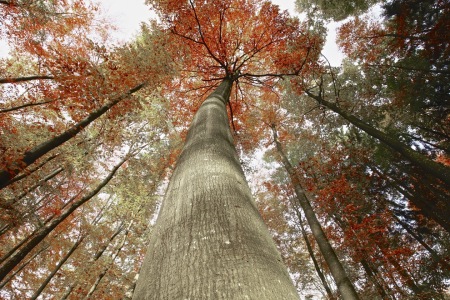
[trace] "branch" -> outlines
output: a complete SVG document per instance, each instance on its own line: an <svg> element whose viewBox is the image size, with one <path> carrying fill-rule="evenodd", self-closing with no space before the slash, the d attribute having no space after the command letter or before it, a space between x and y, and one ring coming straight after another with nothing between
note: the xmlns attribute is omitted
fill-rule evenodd
<svg viewBox="0 0 450 300"><path fill-rule="evenodd" d="M8 112L22 109L28 107L36 106L46 104L54 101L55 100L51 100L47 101L34 103L29 103L22 105L10 108L0 109L0 113L4 113Z"/></svg>
<svg viewBox="0 0 450 300"><path fill-rule="evenodd" d="M0 78L0 84L13 83L23 82L37 80L41 80L50 79L48 80L54 79L54 77L49 75L37 75L33 76L28 76L12 78Z"/></svg>
<svg viewBox="0 0 450 300"><path fill-rule="evenodd" d="M193 0L189 0L189 2L193 10L194 15L197 25L199 33L201 37L202 43L205 47L210 56L226 70L226 68L225 64L214 55L209 47L206 42L201 27L200 21L196 12L195 7L192 1Z"/></svg>

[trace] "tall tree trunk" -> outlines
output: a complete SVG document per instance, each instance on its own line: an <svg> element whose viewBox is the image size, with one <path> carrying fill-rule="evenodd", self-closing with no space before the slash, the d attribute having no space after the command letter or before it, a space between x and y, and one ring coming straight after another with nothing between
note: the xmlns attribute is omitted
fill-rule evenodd
<svg viewBox="0 0 450 300"><path fill-rule="evenodd" d="M96 188L80 199L74 202L63 210L60 215L58 215L45 224L45 225L34 232L33 236L29 237L26 242L3 262L0 267L0 281L30 252L51 232L71 214L79 207L99 193L102 188L108 184L122 164L129 158L125 157L112 169L108 175Z"/></svg>
<svg viewBox="0 0 450 300"><path fill-rule="evenodd" d="M16 176L11 180L9 184L19 181L26 177L30 175L41 168L50 161L54 159L60 155L59 152L48 157L39 164L28 170L24 170L22 174Z"/></svg>
<svg viewBox="0 0 450 300"><path fill-rule="evenodd" d="M332 291L328 284L324 275L315 257L314 251L313 250L308 238L306 231L303 224L303 220L301 218L301 213L296 211L299 218L299 222L303 238L304 238L307 248L309 254L313 262L316 271L325 289L329 299L333 300L337 298L334 296Z"/></svg>
<svg viewBox="0 0 450 300"><path fill-rule="evenodd" d="M419 243L429 252L433 260L437 263L442 264L442 265L447 272L450 272L450 264L449 264L445 261L443 257L440 257L438 253L433 249L424 241L422 237L415 233L411 227L406 223L401 220L394 214L393 215L393 216L398 223Z"/></svg>
<svg viewBox="0 0 450 300"><path fill-rule="evenodd" d="M312 208L310 203L305 194L303 189L300 184L295 170L292 166L284 153L280 143L277 137L277 132L274 125L272 126L273 136L277 151L281 158L282 163L290 178L296 194L299 203L302 208L306 218L314 237L335 281L341 295L344 300L351 299L360 299L346 272L329 242Z"/></svg>
<svg viewBox="0 0 450 300"><path fill-rule="evenodd" d="M365 258L361 259L361 264L363 267L370 280L374 285L381 296L383 300L391 299L388 295L385 290L376 277L375 272L366 260L364 259Z"/></svg>
<svg viewBox="0 0 450 300"><path fill-rule="evenodd" d="M50 75L36 75L34 76L30 76L18 77L12 78L14 77L6 78L0 78L0 84L11 83L25 82L30 81L39 80L54 79L54 77Z"/></svg>
<svg viewBox="0 0 450 300"><path fill-rule="evenodd" d="M9 162L7 164L0 172L0 189L1 189L9 185L17 174L31 164L43 156L47 153L61 145L79 133L84 128L108 111L112 107L128 97L132 94L143 88L146 84L139 84L125 93L112 100L103 106L89 114L88 116L64 132L36 146L32 149L26 152L20 159Z"/></svg>
<svg viewBox="0 0 450 300"><path fill-rule="evenodd" d="M13 272L8 276L1 281L0 285L0 289L3 289L6 284L19 273L30 263L39 255L43 252L47 250L50 246L50 244L48 244L46 245L37 251L30 257L25 261Z"/></svg>
<svg viewBox="0 0 450 300"><path fill-rule="evenodd" d="M430 174L441 180L448 186L450 186L450 168L444 165L434 161L408 147L393 137L373 127L354 116L347 113L334 103L324 100L323 97L315 95L306 90L309 97L313 98L321 104L335 112L355 126L364 131L371 136L377 139L399 153L414 164Z"/></svg>
<svg viewBox="0 0 450 300"><path fill-rule="evenodd" d="M237 156L229 126L226 108L234 80L227 77L220 85L204 102L195 115L188 133L186 142L170 181L158 219L150 239L145 261L140 272L133 299L257 299L261 300L286 299L298 299L298 295L265 224L258 212Z"/></svg>

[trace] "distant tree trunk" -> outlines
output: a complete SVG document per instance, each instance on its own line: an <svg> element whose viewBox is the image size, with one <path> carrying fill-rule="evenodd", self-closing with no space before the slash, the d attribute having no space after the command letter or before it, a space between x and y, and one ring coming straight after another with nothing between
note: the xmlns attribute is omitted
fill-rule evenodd
<svg viewBox="0 0 450 300"><path fill-rule="evenodd" d="M87 126L108 111L109 109L139 90L143 88L146 84L140 84L125 93L112 100L103 106L89 114L88 116L64 132L38 145L26 152L24 154L20 159L9 162L7 164L0 172L0 189L1 189L11 184L17 174L31 164L52 150L58 147L75 136Z"/></svg>
<svg viewBox="0 0 450 300"><path fill-rule="evenodd" d="M105 266L98 276L85 298L85 300L88 300L94 293L98 287L101 281L114 263L117 257L120 253L122 250L124 246L129 233L131 226L132 228L133 221L133 219L129 224L124 233L124 236L119 246L114 253L115 254L111 254L111 258L107 266Z"/></svg>
<svg viewBox="0 0 450 300"><path fill-rule="evenodd" d="M39 255L43 252L47 250L50 246L51 245L47 244L37 251L30 257L25 261L13 272L8 276L4 278L0 285L0 289L3 289L6 284L19 273L30 263Z"/></svg>
<svg viewBox="0 0 450 300"><path fill-rule="evenodd" d="M51 232L71 214L79 207L95 196L102 188L108 184L122 164L129 158L125 157L112 169L108 175L96 188L80 199L74 202L69 206L64 209L61 213L49 221L45 223L45 225L34 232L21 247L4 260L0 267L0 281L29 253Z"/></svg>
<svg viewBox="0 0 450 300"><path fill-rule="evenodd" d="M26 177L30 175L41 168L50 161L54 159L60 155L61 154L57 153L50 156L44 160L39 164L28 170L24 170L22 174L19 175L14 177L10 182L9 184L19 181Z"/></svg>
<svg viewBox="0 0 450 300"><path fill-rule="evenodd" d="M12 78L14 77L6 78L0 78L0 84L11 83L25 82L30 81L39 80L43 80L54 79L54 77L50 75L37 75L33 76L29 76L19 77Z"/></svg>
<svg viewBox="0 0 450 300"><path fill-rule="evenodd" d="M28 194L36 189L46 182L52 179L64 170L64 168L62 167L60 167L56 169L48 175L43 178L37 182L32 186L23 191L23 192L12 200L11 201L15 202L20 200Z"/></svg>
<svg viewBox="0 0 450 300"><path fill-rule="evenodd" d="M256 299L260 300L287 299L299 299L298 295L265 224L258 212L237 156L229 126L226 109L232 86L233 80L227 77L220 85L203 103L195 115L188 133L184 147L170 181L158 219L149 241L149 246L144 263L140 272L133 299Z"/></svg>
<svg viewBox="0 0 450 300"><path fill-rule="evenodd" d="M302 208L306 218L314 237L335 281L341 295L344 300L351 299L360 299L346 272L329 242L312 208L310 203L305 194L300 184L295 170L284 153L280 143L277 137L277 132L275 126L272 126L273 136L277 152L281 156L282 163L290 178L296 194L299 203Z"/></svg>
<svg viewBox="0 0 450 300"><path fill-rule="evenodd" d="M418 208L420 209L420 213L429 218L433 220L447 231L450 232L450 218L448 218L448 214L443 211L445 208L440 205L439 206L439 202L433 201L428 201L431 199L424 199L424 197L406 185L400 180L377 169L377 167L369 166L369 168L373 171L379 176L388 182L391 181L393 182L392 187L396 190L412 203Z"/></svg>
<svg viewBox="0 0 450 300"><path fill-rule="evenodd" d="M378 292L381 296L383 300L390 299L391 299L388 295L387 293L376 277L375 273L373 269L365 259L361 259L361 264L366 273L376 288Z"/></svg>
<svg viewBox="0 0 450 300"><path fill-rule="evenodd" d="M434 161L423 155L415 151L406 145L405 145L393 137L373 127L341 109L339 106L331 102L326 101L320 96L318 96L306 91L309 97L313 98L319 103L337 113L352 124L383 143L399 153L404 157L423 170L439 179L448 186L450 186L450 168L444 165Z"/></svg>
<svg viewBox="0 0 450 300"><path fill-rule="evenodd" d="M421 287L417 286L414 280L410 275L406 269L401 266L399 262L393 257L388 254L385 256L390 263L392 264L395 269L395 270L402 278L404 282L408 287L408 288L412 290L415 295L417 295L421 293L422 289Z"/></svg>
<svg viewBox="0 0 450 300"><path fill-rule="evenodd" d="M38 298L42 292L55 275L78 247L82 242L84 240L85 236L80 237L77 241L66 254L58 263L52 271L46 278L39 288L37 289L30 299L30 300L34 300Z"/></svg>
<svg viewBox="0 0 450 300"><path fill-rule="evenodd" d="M329 299L333 300L337 298L334 296L332 291L328 284L324 275L315 257L315 256L314 252L310 243L305 229L303 223L300 212L296 212L299 218L299 222L303 238L304 238L307 248L309 254L312 260L317 273L325 289Z"/></svg>

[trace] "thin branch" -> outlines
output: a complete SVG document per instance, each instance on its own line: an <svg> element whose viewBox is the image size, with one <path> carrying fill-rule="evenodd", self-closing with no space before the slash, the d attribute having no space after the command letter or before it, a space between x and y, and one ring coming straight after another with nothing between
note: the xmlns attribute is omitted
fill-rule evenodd
<svg viewBox="0 0 450 300"><path fill-rule="evenodd" d="M48 75L37 75L35 76L30 76L11 78L0 78L0 84L13 83L24 82L28 81L41 80L50 80L55 78L55 77Z"/></svg>
<svg viewBox="0 0 450 300"><path fill-rule="evenodd" d="M42 105L53 102L56 100L51 100L47 101L34 103L29 103L14 107L10 108L0 109L0 113L5 113L13 111L22 109L27 107L31 107L35 106Z"/></svg>

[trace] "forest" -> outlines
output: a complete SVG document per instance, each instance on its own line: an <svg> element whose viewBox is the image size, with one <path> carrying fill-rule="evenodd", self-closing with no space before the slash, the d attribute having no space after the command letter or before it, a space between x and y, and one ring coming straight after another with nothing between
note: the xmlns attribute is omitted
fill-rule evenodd
<svg viewBox="0 0 450 300"><path fill-rule="evenodd" d="M134 38L124 43L111 42L115 26L94 0L0 0L0 40L10 51L0 59L0 299L255 299L262 300L289 299L450 300L450 0L295 0L296 14L284 11L268 0L145 0L150 15ZM337 44L345 56L340 65L323 54L329 23L337 24Z"/></svg>

